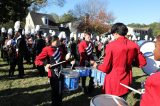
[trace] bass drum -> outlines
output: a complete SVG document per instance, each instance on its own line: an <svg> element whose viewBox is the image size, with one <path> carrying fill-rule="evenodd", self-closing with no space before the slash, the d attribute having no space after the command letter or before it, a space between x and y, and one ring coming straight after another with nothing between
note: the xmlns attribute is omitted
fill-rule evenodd
<svg viewBox="0 0 160 106"><path fill-rule="evenodd" d="M155 73L157 70L158 72L158 70L160 66L160 61L158 61L154 60L154 57L153 52L155 48L155 43L151 41L147 41L143 42L140 46L140 50L144 55L146 59L147 63L143 68L142 66L142 69L144 72L145 73L148 75L152 74L150 73Z"/></svg>

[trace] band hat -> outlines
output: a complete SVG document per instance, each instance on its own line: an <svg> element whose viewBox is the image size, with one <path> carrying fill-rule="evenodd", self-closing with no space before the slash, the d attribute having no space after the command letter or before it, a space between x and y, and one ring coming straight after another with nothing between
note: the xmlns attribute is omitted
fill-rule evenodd
<svg viewBox="0 0 160 106"><path fill-rule="evenodd" d="M12 28L9 28L8 30L8 34L11 35L13 34L13 32Z"/></svg>
<svg viewBox="0 0 160 106"><path fill-rule="evenodd" d="M20 28L20 21L16 21L14 27L15 31L17 32Z"/></svg>
<svg viewBox="0 0 160 106"><path fill-rule="evenodd" d="M25 30L23 28L22 33L22 35L25 35ZM19 32L19 31L18 30L18 32Z"/></svg>
<svg viewBox="0 0 160 106"><path fill-rule="evenodd" d="M66 38L66 35L64 31L60 32L58 36L60 38L58 39Z"/></svg>
<svg viewBox="0 0 160 106"><path fill-rule="evenodd" d="M46 37L47 35L47 33L45 33L44 32L43 37Z"/></svg>
<svg viewBox="0 0 160 106"><path fill-rule="evenodd" d="M2 27L1 30L2 33L5 33L6 31L4 27Z"/></svg>
<svg viewBox="0 0 160 106"><path fill-rule="evenodd" d="M55 36L56 33L54 32L56 31L52 31L51 36Z"/></svg>
<svg viewBox="0 0 160 106"><path fill-rule="evenodd" d="M98 36L96 36L97 41L101 40L100 39L100 37Z"/></svg>
<svg viewBox="0 0 160 106"><path fill-rule="evenodd" d="M49 33L52 34L52 30L49 30Z"/></svg>
<svg viewBox="0 0 160 106"><path fill-rule="evenodd" d="M38 32L40 29L40 25L36 25L35 31Z"/></svg>
<svg viewBox="0 0 160 106"><path fill-rule="evenodd" d="M80 38L81 39L83 39L85 35L85 33L81 33Z"/></svg>

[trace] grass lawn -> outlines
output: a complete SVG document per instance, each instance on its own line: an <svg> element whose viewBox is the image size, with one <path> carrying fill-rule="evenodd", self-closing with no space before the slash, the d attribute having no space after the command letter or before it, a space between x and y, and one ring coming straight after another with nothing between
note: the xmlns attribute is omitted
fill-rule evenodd
<svg viewBox="0 0 160 106"><path fill-rule="evenodd" d="M8 71L9 67L5 62L4 63L0 57L0 106L47 106L51 104L51 100L50 99L51 95L50 94L50 87L48 83L47 84L48 78L46 77L38 77L37 71L36 70L31 68L33 66L31 65L25 65L25 78L21 79L18 79L17 76L18 72L16 71L15 73L15 77L13 78L8 78ZM76 91L69 93L64 94L63 102L64 106L89 106L90 104L90 99L94 96L100 94L101 90L102 89L97 87L95 90L94 94L91 96L90 97L83 94L79 88L77 91ZM143 73L141 69L137 68L133 68L133 74L134 76L133 85L132 87L136 89L140 89L141 87L141 82L145 81L145 80L147 76ZM131 106L139 106L140 95L133 92L130 92L127 98L127 103Z"/></svg>

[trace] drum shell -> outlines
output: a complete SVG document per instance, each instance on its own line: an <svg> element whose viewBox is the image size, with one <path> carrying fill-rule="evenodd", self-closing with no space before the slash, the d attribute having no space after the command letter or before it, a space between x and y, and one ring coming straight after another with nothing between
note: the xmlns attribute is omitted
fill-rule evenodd
<svg viewBox="0 0 160 106"><path fill-rule="evenodd" d="M102 95L98 95L92 98L90 102L90 106L120 106L113 100L116 99L120 105L121 106L128 106L127 102L123 99L117 96L106 94L100 94Z"/></svg>
<svg viewBox="0 0 160 106"><path fill-rule="evenodd" d="M79 85L79 73L74 71L70 71L62 70L62 74L64 75L64 90L70 91L77 90Z"/></svg>
<svg viewBox="0 0 160 106"><path fill-rule="evenodd" d="M106 74L96 69L92 68L91 75L92 78L93 76L94 80L94 84L97 85L102 86L104 83L105 78Z"/></svg>

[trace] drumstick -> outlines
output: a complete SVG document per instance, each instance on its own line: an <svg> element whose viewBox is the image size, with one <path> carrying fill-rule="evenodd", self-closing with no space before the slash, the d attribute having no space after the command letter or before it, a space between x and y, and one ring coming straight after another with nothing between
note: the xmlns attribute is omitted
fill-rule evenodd
<svg viewBox="0 0 160 106"><path fill-rule="evenodd" d="M118 106L122 106L114 96L113 97L114 102L115 101Z"/></svg>
<svg viewBox="0 0 160 106"><path fill-rule="evenodd" d="M121 83L119 84L135 92L139 94L143 94L141 92L128 86L124 84Z"/></svg>
<svg viewBox="0 0 160 106"><path fill-rule="evenodd" d="M67 61L64 61L57 63L50 66L51 67L53 67L61 64L66 62Z"/></svg>
<svg viewBox="0 0 160 106"><path fill-rule="evenodd" d="M73 69L73 65L75 64L72 64L71 69Z"/></svg>

